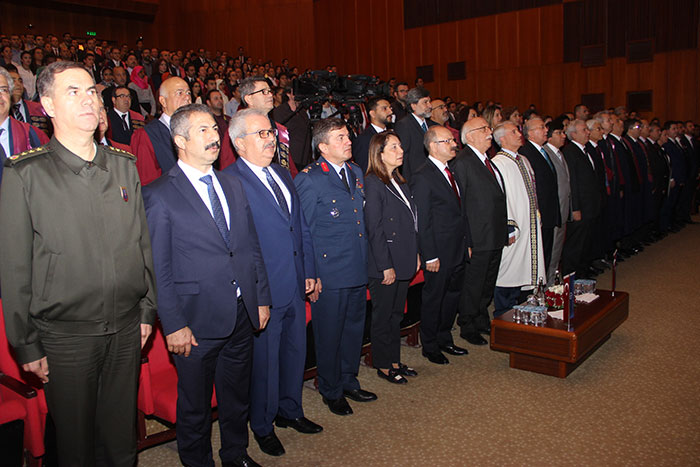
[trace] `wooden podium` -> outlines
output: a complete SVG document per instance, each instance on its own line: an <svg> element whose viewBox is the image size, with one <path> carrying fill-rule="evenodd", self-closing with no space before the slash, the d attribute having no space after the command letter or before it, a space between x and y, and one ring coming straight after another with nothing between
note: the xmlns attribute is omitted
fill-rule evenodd
<svg viewBox="0 0 700 467"><path fill-rule="evenodd" d="M567 328L567 323L548 317L545 326L524 325L514 322L512 309L491 322L491 349L510 353L510 367L531 371L547 375L565 378L610 337L611 333L628 318L629 296L626 292L616 291L614 298L609 290L597 290L599 298L589 304L577 304L571 332Z"/></svg>

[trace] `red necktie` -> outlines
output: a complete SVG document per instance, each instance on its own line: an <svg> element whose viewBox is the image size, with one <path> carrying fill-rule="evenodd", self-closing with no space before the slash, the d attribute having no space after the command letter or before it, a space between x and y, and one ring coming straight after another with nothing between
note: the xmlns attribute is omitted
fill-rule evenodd
<svg viewBox="0 0 700 467"><path fill-rule="evenodd" d="M488 157L489 156L485 157L485 164L488 169L494 177L497 181L498 180L496 176L495 172L489 159Z"/></svg>
<svg viewBox="0 0 700 467"><path fill-rule="evenodd" d="M449 168L445 166L445 169L444 169L446 173L450 183L459 203L461 206L461 199L455 181L451 172Z"/></svg>

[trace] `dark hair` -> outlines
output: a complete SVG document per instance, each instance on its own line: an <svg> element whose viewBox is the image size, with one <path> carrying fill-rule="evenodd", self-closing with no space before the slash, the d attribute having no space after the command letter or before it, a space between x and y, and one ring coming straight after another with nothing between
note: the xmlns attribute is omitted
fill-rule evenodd
<svg viewBox="0 0 700 467"><path fill-rule="evenodd" d="M250 77L244 79L239 86L239 90L241 97L241 104L243 108L247 108L248 106L247 102L245 101L245 97L255 92L255 83L260 82L265 83L269 85L268 81L264 78L258 77Z"/></svg>
<svg viewBox="0 0 700 467"><path fill-rule="evenodd" d="M129 93L131 92L127 86L125 85L117 85L116 87L115 85L113 92L113 94L114 96L119 89L123 89L129 91Z"/></svg>
<svg viewBox="0 0 700 467"><path fill-rule="evenodd" d="M79 69L87 73L84 67L80 64L70 61L58 61L50 64L42 70L37 79L36 85L38 93L40 97L48 96L52 92L55 81L55 75L71 69Z"/></svg>
<svg viewBox="0 0 700 467"><path fill-rule="evenodd" d="M211 100L211 95L214 93L218 93L222 94L220 90L215 88L215 89L208 91L205 95L204 102L207 102Z"/></svg>
<svg viewBox="0 0 700 467"><path fill-rule="evenodd" d="M369 99L366 105L366 110L369 115L370 110L371 111L376 110L380 101L385 101L389 102L387 98L382 96L376 96Z"/></svg>
<svg viewBox="0 0 700 467"><path fill-rule="evenodd" d="M550 121L547 125L547 137L551 139L553 132L559 130L563 131L564 129L563 122L558 120Z"/></svg>
<svg viewBox="0 0 700 467"><path fill-rule="evenodd" d="M189 131L191 127L189 122L189 118L192 114L199 113L204 113L208 114L214 118L213 113L209 107L203 104L189 104L181 107L172 114L170 122L171 134L173 138L176 136L182 136L186 139L189 139Z"/></svg>
<svg viewBox="0 0 700 467"><path fill-rule="evenodd" d="M632 118L633 119L627 119L624 123L624 125L625 131L629 131L635 124L641 124L640 120Z"/></svg>
<svg viewBox="0 0 700 467"><path fill-rule="evenodd" d="M331 131L339 130L348 127L345 121L339 118L327 118L322 120L321 120L314 125L312 133L312 148L317 157L321 155L319 146L321 143L328 144L328 136Z"/></svg>
<svg viewBox="0 0 700 467"><path fill-rule="evenodd" d="M373 174L379 178L383 183L388 185L391 181L392 176L398 183L407 183L396 168L393 173L389 174L385 165L380 156L384 151L390 137L395 137L400 143L400 139L396 133L390 129L381 133L376 134L371 138L369 146L367 175Z"/></svg>

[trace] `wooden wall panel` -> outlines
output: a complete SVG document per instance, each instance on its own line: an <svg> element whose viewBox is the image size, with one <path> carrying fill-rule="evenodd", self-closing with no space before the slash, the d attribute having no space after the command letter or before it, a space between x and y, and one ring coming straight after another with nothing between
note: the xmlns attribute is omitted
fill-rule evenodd
<svg viewBox="0 0 700 467"><path fill-rule="evenodd" d="M31 22L35 33L61 33L67 31L77 36L89 30L98 32L98 37L132 45L138 36L144 36L146 45L172 49L204 48L233 52L242 44L248 54L279 62L283 57L301 68L319 69L334 63L342 74L363 73L387 78L394 76L413 85L417 65L434 65L435 82L426 85L434 96L446 95L470 102L493 99L507 105L527 106L531 103L553 115L572 108L586 93L605 93L605 106L625 104L627 92L651 89L653 93L653 113L661 118L700 119L700 64L697 38L675 37L671 30L674 22L685 26L697 20L700 9L697 0L672 0L685 8L671 8L663 2L639 1L645 12L651 9L653 19L640 13L628 17L631 37L613 37L618 55L622 41L655 33L657 50L653 62L628 64L624 56L607 60L603 66L583 69L579 62L564 63L565 43L573 48L566 53L577 54L573 47L600 41L611 30L607 6L611 0L590 0L570 2L497 15L473 18L404 30L404 0L201 0L197 2L182 0L140 0L135 3L158 5L152 21L114 15L39 8L36 0L28 2L0 0L0 32L6 34L17 32ZM591 26L583 31L565 29L566 8L577 8ZM447 62L465 61L467 76L465 80L447 81ZM665 52L681 44L694 44L695 48L681 51ZM455 0L451 5L461 13L467 2ZM623 0L621 10L637 2ZM443 18L447 12L426 12ZM436 3L423 1L424 9Z"/></svg>

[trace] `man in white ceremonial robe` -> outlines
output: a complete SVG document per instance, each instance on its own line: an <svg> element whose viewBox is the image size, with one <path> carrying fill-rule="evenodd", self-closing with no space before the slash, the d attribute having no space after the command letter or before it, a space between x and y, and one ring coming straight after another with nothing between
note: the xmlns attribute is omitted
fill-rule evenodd
<svg viewBox="0 0 700 467"><path fill-rule="evenodd" d="M521 156L517 152L522 143L521 134L516 125L508 121L494 128L494 138L501 148L491 162L497 167L502 176L506 196L509 234L509 243L503 249L494 295L495 316L501 315L525 299L527 295L537 284L541 277L546 283L546 277L540 217L537 205L534 172L527 159Z"/></svg>

